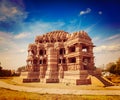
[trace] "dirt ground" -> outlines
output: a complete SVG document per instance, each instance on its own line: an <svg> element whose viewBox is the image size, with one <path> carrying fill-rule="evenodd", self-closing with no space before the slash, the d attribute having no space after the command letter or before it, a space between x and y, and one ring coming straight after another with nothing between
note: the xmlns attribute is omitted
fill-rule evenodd
<svg viewBox="0 0 120 100"><path fill-rule="evenodd" d="M56 83L58 84L53 83L55 84L51 83L53 84L48 83L50 84L38 83L22 83L19 78L17 78L13 79L14 80L8 82L2 81L0 79L0 87L9 89L13 90L22 91L29 92L38 93L42 93L57 94L73 94L86 95L84 94L89 95L120 95L120 86L103 87L94 86L90 85L87 85L77 86L69 84L69 85L58 83L60 84Z"/></svg>

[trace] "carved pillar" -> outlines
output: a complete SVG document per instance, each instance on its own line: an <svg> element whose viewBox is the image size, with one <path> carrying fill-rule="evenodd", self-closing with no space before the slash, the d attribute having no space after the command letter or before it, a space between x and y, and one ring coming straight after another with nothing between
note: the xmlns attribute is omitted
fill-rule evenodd
<svg viewBox="0 0 120 100"><path fill-rule="evenodd" d="M66 54L70 53L69 52L69 47L66 47L65 50L66 50Z"/></svg>
<svg viewBox="0 0 120 100"><path fill-rule="evenodd" d="M93 46L89 46L88 52L91 53L93 53Z"/></svg>
<svg viewBox="0 0 120 100"><path fill-rule="evenodd" d="M76 48L76 52L81 52L82 50L82 46L79 42L75 47Z"/></svg>
<svg viewBox="0 0 120 100"><path fill-rule="evenodd" d="M57 52L53 47L49 47L48 50L48 66L46 74L46 82L49 83L55 82L59 82L58 77L58 73L57 62L58 64L57 60L58 62L57 57Z"/></svg>
<svg viewBox="0 0 120 100"><path fill-rule="evenodd" d="M69 54L69 47L67 45L65 48L65 53L66 55ZM66 70L68 70L69 60L68 61L68 56L66 56L66 67L67 65Z"/></svg>
<svg viewBox="0 0 120 100"><path fill-rule="evenodd" d="M77 68L75 69L80 70L81 70L83 66L82 65L82 55L81 57L82 46L79 42L77 45L76 43L75 49L76 47L76 52L79 52L79 56L76 57L76 60Z"/></svg>
<svg viewBox="0 0 120 100"><path fill-rule="evenodd" d="M39 56L39 54L40 48L37 48L37 56Z"/></svg>
<svg viewBox="0 0 120 100"><path fill-rule="evenodd" d="M93 70L94 68L94 57L91 57L90 62L90 67L89 65L90 68L89 69Z"/></svg>
<svg viewBox="0 0 120 100"><path fill-rule="evenodd" d="M64 73L63 66L60 66L59 71L59 78L64 78Z"/></svg>
<svg viewBox="0 0 120 100"><path fill-rule="evenodd" d="M44 48L44 52L43 55L46 55L46 50Z"/></svg>

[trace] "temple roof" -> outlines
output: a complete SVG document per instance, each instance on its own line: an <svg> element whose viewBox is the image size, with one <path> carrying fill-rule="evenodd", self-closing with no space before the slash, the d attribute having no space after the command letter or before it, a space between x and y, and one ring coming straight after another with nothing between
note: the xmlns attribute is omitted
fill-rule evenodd
<svg viewBox="0 0 120 100"><path fill-rule="evenodd" d="M48 33L38 36L36 36L35 42L39 41L40 42L45 42L43 41L49 42L49 41L53 42L60 41L66 41L67 40L69 35L71 35L69 33L61 30L57 30L57 31L48 32Z"/></svg>
<svg viewBox="0 0 120 100"><path fill-rule="evenodd" d="M49 32L45 34L37 36L36 35L35 42L43 43L41 42L59 42L63 41L64 42L68 40L74 39L75 38L79 38L86 39L91 41L91 39L85 31L73 32L75 33L69 34L69 33L62 30L58 30L50 32Z"/></svg>
<svg viewBox="0 0 120 100"><path fill-rule="evenodd" d="M91 41L91 39L88 34L84 31L80 31L72 33L70 37L69 36L69 41L70 39L79 38L86 39Z"/></svg>

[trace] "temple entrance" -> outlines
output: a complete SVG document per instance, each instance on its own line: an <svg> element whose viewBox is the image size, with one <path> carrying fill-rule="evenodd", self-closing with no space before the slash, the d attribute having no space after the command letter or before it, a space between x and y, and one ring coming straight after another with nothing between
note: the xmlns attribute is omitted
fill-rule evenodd
<svg viewBox="0 0 120 100"><path fill-rule="evenodd" d="M89 68L90 57L84 57L83 60L83 68L84 70L88 70Z"/></svg>

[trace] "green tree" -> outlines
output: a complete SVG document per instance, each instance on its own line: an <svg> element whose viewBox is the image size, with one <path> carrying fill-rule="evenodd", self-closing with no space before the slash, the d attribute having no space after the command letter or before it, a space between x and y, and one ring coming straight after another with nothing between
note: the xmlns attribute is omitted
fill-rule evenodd
<svg viewBox="0 0 120 100"><path fill-rule="evenodd" d="M0 71L2 71L1 62L0 63Z"/></svg>
<svg viewBox="0 0 120 100"><path fill-rule="evenodd" d="M109 68L109 72L115 74L116 74L116 69L115 71L116 67L116 64L115 64L111 65L111 67Z"/></svg>
<svg viewBox="0 0 120 100"><path fill-rule="evenodd" d="M116 62L116 66L115 71L119 76L120 74L120 57Z"/></svg>
<svg viewBox="0 0 120 100"><path fill-rule="evenodd" d="M110 72L111 68L113 69L112 65L113 66L116 64L113 62L111 62L106 65L106 70Z"/></svg>
<svg viewBox="0 0 120 100"><path fill-rule="evenodd" d="M117 63L111 62L106 65L106 70L110 72L111 73L118 75L120 75L120 58L115 62Z"/></svg>
<svg viewBox="0 0 120 100"><path fill-rule="evenodd" d="M0 71L2 71L2 67L0 65Z"/></svg>

